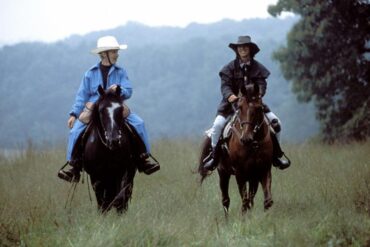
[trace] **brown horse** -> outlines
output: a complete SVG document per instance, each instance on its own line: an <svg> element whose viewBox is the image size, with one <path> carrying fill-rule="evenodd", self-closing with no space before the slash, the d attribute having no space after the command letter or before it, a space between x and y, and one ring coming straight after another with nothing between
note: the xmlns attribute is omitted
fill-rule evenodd
<svg viewBox="0 0 370 247"><path fill-rule="evenodd" d="M264 105L259 95L258 85L254 85L243 89L239 98L236 111L232 121L232 132L231 136L226 142L220 145L226 145L226 148L221 148L218 170L220 187L222 194L222 202L226 215L229 209L230 199L228 189L231 175L235 175L239 191L242 201L242 213L246 213L253 205L253 201L260 182L264 193L264 208L267 209L271 207L273 203L271 192L271 170L273 155L273 143L270 134L270 126L264 115ZM202 182L210 173L202 168L202 162L201 162L198 170L201 176ZM206 155L207 148L204 148L199 161L202 161ZM210 140L208 137L203 145L210 145ZM246 188L249 183L249 189Z"/></svg>

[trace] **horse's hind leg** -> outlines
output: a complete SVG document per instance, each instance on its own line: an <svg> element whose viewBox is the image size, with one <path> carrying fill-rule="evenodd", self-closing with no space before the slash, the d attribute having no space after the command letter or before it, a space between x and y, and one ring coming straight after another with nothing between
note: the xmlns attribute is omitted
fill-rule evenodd
<svg viewBox="0 0 370 247"><path fill-rule="evenodd" d="M116 206L114 205L114 201L117 191L116 193L116 188L114 183L111 181L105 181L105 184L103 197L102 212L105 213L112 209L113 206Z"/></svg>
<svg viewBox="0 0 370 247"><path fill-rule="evenodd" d="M122 191L118 194L114 200L115 200L115 206L117 210L118 213L124 213L128 208L128 203L131 197L132 193L133 185L133 181L129 182L125 182L122 188Z"/></svg>
<svg viewBox="0 0 370 247"><path fill-rule="evenodd" d="M118 213L122 213L126 211L128 208L128 204L130 199L131 199L133 187L133 182L135 173L135 169L131 171L127 171L125 175L118 181L118 192L114 199L114 205L116 208Z"/></svg>
<svg viewBox="0 0 370 247"><path fill-rule="evenodd" d="M271 189L271 183L272 179L271 174L271 170L269 170L264 177L263 177L261 182L262 184L264 195L264 206L265 210L269 209L273 204Z"/></svg>
<svg viewBox="0 0 370 247"><path fill-rule="evenodd" d="M248 196L250 204L251 209L254 205L254 198L256 194L258 189L258 185L259 181L257 180L252 180L251 182L250 180L249 187Z"/></svg>
<svg viewBox="0 0 370 247"><path fill-rule="evenodd" d="M223 170L218 170L219 178L219 183L222 194L222 203L224 210L226 216L227 216L230 203L229 193L228 192L229 186L230 174L226 172Z"/></svg>

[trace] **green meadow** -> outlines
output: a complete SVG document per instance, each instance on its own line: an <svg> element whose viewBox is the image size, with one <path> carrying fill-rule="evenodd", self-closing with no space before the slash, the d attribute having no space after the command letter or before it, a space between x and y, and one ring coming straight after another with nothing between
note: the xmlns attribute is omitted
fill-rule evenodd
<svg viewBox="0 0 370 247"><path fill-rule="evenodd" d="M200 143L188 140L162 140L153 144L153 153L161 164L161 170L151 176L136 174L132 200L127 213L120 215L113 211L105 215L98 214L96 206L95 196L85 174L84 183L79 183L73 195L71 184L62 181L56 177L57 170L64 164L65 149L61 148L40 150L30 147L23 153L12 155L0 154L0 246L198 246L349 246L370 246L370 142L341 145L328 145L317 143L307 143L292 145L284 145L284 149L292 161L292 166L284 171L273 169L272 174L273 178L272 187L274 204L270 210L264 212L261 186L256 195L254 208L244 216L241 215L241 202L234 177L230 182L230 191L231 203L229 216L226 220L222 207L217 172L215 172L200 186L196 169Z"/></svg>

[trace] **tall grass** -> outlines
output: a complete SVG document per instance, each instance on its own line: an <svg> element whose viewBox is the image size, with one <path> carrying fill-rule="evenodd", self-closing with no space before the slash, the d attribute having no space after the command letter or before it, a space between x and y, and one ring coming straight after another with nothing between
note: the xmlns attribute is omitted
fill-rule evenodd
<svg viewBox="0 0 370 247"><path fill-rule="evenodd" d="M78 186L71 204L65 205L72 186L58 179L55 174L64 161L64 148L40 151L30 148L25 152L10 158L0 154L0 246L196 246L365 246L370 244L370 143L343 145L303 144L284 147L293 162L292 167L284 171L273 169L273 181L272 185L274 204L266 213L263 209L263 201L261 187L257 194L254 208L243 217L240 211L241 203L234 177L230 182L231 207L228 220L224 217L218 185L218 176L215 171L200 187L195 173L199 151L199 144L186 140L163 140L154 144L153 152L161 164L161 171L150 176L136 174L133 195L127 214L118 215L113 211L105 215L100 215L96 209L95 195L90 202L86 177L85 183Z"/></svg>

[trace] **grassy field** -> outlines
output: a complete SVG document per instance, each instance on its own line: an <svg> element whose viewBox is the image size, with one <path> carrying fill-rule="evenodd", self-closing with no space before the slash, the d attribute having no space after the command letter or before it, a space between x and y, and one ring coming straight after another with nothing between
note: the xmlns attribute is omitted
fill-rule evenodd
<svg viewBox="0 0 370 247"><path fill-rule="evenodd" d="M231 179L230 188L231 204L229 217L226 221L221 205L218 176L216 172L199 187L197 174L194 174L199 152L199 144L189 141L171 141L165 140L155 143L153 152L161 164L161 171L151 176L140 174L136 175L133 195L128 212L123 215L118 215L113 211L104 216L97 213L94 193L90 202L87 182L78 185L72 204L65 206L71 185L56 178L57 169L64 163L64 148L45 151L36 151L31 148L24 153L10 158L0 154L0 246L193 246L366 246L370 246L370 143L344 145L302 144L283 147L293 162L292 167L284 171L273 169L273 198L275 203L269 211L263 211L262 189L257 192L254 209L243 217L240 212L241 203L234 178Z"/></svg>

